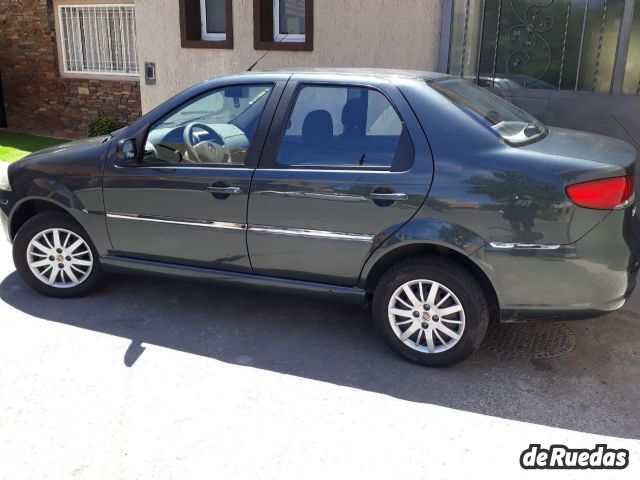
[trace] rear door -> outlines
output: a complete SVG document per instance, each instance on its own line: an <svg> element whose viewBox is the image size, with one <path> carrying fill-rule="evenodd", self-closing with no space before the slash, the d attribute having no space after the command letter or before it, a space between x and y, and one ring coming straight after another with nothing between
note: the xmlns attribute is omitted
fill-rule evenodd
<svg viewBox="0 0 640 480"><path fill-rule="evenodd" d="M249 202L247 239L253 273L343 285L355 285L365 260L381 242L413 216L427 195L433 172L433 162L426 138L410 107L398 89L391 82L375 78L334 75L323 76L299 74L292 77L279 104L259 166L254 175Z"/></svg>

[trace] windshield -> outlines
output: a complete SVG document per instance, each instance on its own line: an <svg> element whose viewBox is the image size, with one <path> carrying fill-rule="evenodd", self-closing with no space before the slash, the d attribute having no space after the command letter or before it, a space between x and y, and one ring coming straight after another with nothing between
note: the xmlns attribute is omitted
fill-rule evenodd
<svg viewBox="0 0 640 480"><path fill-rule="evenodd" d="M428 83L431 87L451 100L460 108L489 128L508 143L515 146L531 143L538 140L546 135L546 129L543 124L530 115L485 89L477 86L467 80L446 78Z"/></svg>

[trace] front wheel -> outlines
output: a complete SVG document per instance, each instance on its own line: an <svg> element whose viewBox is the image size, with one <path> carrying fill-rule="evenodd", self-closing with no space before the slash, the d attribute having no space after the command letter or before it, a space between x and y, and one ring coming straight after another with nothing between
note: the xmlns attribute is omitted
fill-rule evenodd
<svg viewBox="0 0 640 480"><path fill-rule="evenodd" d="M60 212L42 212L29 219L19 230L14 240L13 253L14 263L19 274L33 289L48 296L61 297L71 297L83 295L94 288L102 277L102 272L94 246L84 230L69 216Z"/></svg>
<svg viewBox="0 0 640 480"><path fill-rule="evenodd" d="M419 364L430 366L449 366L463 361L477 349L485 336L489 321L489 309L483 290L475 279L459 264L446 258L435 256L425 256L400 263L387 271L380 280L373 299L373 313L375 321L390 346L407 358Z"/></svg>

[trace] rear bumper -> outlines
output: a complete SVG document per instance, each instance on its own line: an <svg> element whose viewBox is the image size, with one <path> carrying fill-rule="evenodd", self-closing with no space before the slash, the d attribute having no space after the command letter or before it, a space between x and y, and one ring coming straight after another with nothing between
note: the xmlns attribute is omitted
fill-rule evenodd
<svg viewBox="0 0 640 480"><path fill-rule="evenodd" d="M471 257L485 272L493 283L499 301L502 321L514 321L530 319L577 319L602 315L622 307L635 288L640 264L640 245L638 241L640 229L640 220L628 209L612 211L602 222L577 242L561 246L556 249L516 249L494 248L488 245L475 252Z"/></svg>

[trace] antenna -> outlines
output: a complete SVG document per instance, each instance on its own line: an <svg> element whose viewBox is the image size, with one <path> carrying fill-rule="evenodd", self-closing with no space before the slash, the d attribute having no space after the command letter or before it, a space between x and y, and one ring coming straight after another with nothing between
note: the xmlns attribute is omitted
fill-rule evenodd
<svg viewBox="0 0 640 480"><path fill-rule="evenodd" d="M252 64L246 71L251 72L256 65L269 54L273 50L267 50L264 54L259 57L257 61ZM286 33L281 39L274 43L279 43L285 40L289 33Z"/></svg>
<svg viewBox="0 0 640 480"><path fill-rule="evenodd" d="M251 72L256 65L266 56L271 52L271 50L267 50L263 55L259 57L257 61L252 64L247 70L249 72Z"/></svg>

